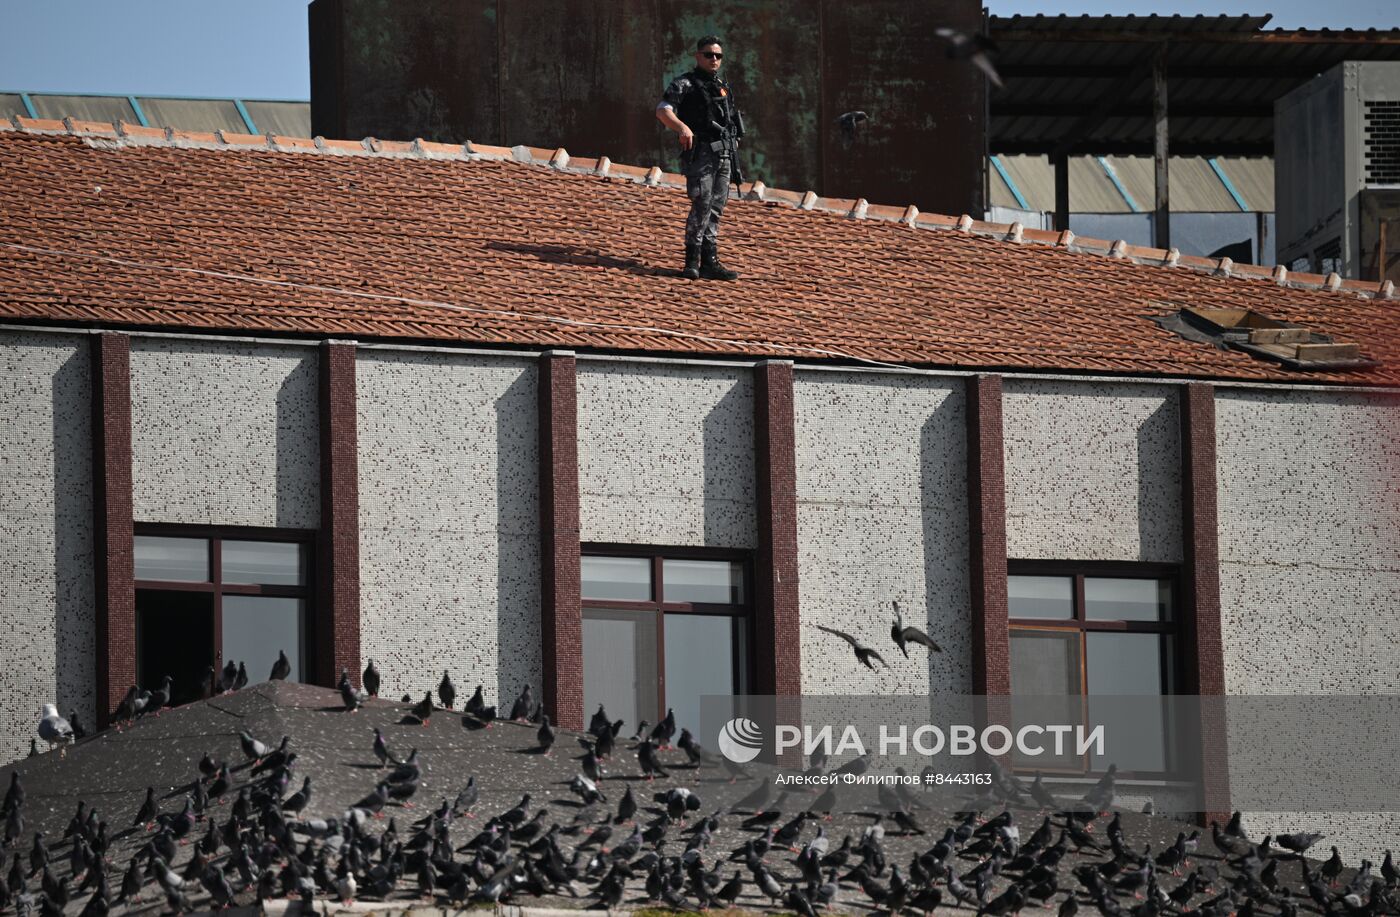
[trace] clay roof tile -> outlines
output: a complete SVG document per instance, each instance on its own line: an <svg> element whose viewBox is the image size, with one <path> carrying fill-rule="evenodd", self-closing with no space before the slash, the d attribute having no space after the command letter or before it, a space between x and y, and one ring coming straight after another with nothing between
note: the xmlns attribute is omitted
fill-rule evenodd
<svg viewBox="0 0 1400 917"><path fill-rule="evenodd" d="M259 332L820 360L867 360L914 365L1256 380L1400 385L1400 318L1392 287L1248 265L890 205L753 184L737 189L724 214L724 257L745 275L739 283L693 286L675 275L686 200L683 175L540 148L375 140L352 141L171 131L116 125L17 118L0 126L0 196L7 219L0 226L0 320L85 322L230 332ZM1254 310L1361 346L1373 369L1305 372L1182 338L1149 320L1190 306Z"/></svg>

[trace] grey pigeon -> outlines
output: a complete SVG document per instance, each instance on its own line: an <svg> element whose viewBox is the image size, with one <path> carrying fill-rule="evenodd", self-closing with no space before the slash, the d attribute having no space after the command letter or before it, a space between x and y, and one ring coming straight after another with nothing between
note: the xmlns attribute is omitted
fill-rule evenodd
<svg viewBox="0 0 1400 917"><path fill-rule="evenodd" d="M230 659L223 668L220 675L218 687L221 694L232 690L237 678L237 665L234 661Z"/></svg>
<svg viewBox="0 0 1400 917"><path fill-rule="evenodd" d="M343 678L340 683L339 688L344 709L347 712L355 712L361 706L362 700L361 694L353 688L348 679Z"/></svg>
<svg viewBox="0 0 1400 917"><path fill-rule="evenodd" d="M542 754L549 755L556 739L557 735L556 731L552 727L547 714L542 717L542 722L537 734L538 744Z"/></svg>
<svg viewBox="0 0 1400 917"><path fill-rule="evenodd" d="M366 667L362 675L362 682L363 688L366 694L371 697L378 697L381 681L380 674L375 665L373 658L370 658Z"/></svg>
<svg viewBox="0 0 1400 917"><path fill-rule="evenodd" d="M451 710L455 701L456 695L456 690L448 671L444 670L443 676L438 687L438 695L442 705L445 708Z"/></svg>
<svg viewBox="0 0 1400 917"><path fill-rule="evenodd" d="M284 651L279 650L279 655L271 670L270 680L284 680L288 678L291 673L291 667L290 662Z"/></svg>
<svg viewBox="0 0 1400 917"><path fill-rule="evenodd" d="M389 761L393 761L397 765L398 761L388 747L381 731L378 727L374 727L374 737L373 750L376 757L379 761L379 767L384 767Z"/></svg>
<svg viewBox="0 0 1400 917"><path fill-rule="evenodd" d="M154 713L159 717L160 710L171 703L172 691L172 678L169 674L163 678L161 689L150 693L148 698L141 711L144 714Z"/></svg>
<svg viewBox="0 0 1400 917"><path fill-rule="evenodd" d="M245 758L251 760L260 760L268 755L269 749L265 744L245 731L239 731L240 745Z"/></svg>
<svg viewBox="0 0 1400 917"><path fill-rule="evenodd" d="M527 682L521 693L513 703L509 719L513 721L523 721L528 719L534 705L531 687Z"/></svg>

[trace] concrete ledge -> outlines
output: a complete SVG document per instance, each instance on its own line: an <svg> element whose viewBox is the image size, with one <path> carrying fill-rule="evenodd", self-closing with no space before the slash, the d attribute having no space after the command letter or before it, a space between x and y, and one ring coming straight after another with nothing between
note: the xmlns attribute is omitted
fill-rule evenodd
<svg viewBox="0 0 1400 917"><path fill-rule="evenodd" d="M417 901L386 902L357 902L346 904L330 899L320 899L310 902L292 899L267 900L261 912L264 917L336 917L340 915L359 915L380 914L398 917L454 917L466 914L481 915L489 911L500 917L577 917L583 909L521 907L514 905L451 907L446 908ZM259 911L255 907L205 913L217 913L218 917L257 917ZM629 910L589 911L589 913L621 917L633 912Z"/></svg>

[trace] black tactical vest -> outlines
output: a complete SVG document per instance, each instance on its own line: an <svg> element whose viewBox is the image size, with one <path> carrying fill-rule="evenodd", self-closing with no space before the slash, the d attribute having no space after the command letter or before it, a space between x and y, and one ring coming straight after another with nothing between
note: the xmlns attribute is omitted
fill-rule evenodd
<svg viewBox="0 0 1400 917"><path fill-rule="evenodd" d="M713 142L721 139L721 134L711 123L733 129L734 98L726 83L720 77L712 77L707 73L698 69L686 75L690 85L677 108L677 115L692 131L700 142Z"/></svg>

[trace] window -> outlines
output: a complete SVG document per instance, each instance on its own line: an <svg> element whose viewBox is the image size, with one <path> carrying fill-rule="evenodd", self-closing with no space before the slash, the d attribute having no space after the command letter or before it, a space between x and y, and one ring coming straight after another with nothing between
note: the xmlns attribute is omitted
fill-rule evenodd
<svg viewBox="0 0 1400 917"><path fill-rule="evenodd" d="M643 718L654 723L672 707L679 727L698 728L701 696L742 694L748 681L747 652L750 606L747 565L742 555L706 550L635 549L585 546L582 559L583 640L585 716L590 716L603 703L612 719L623 719L631 730Z"/></svg>
<svg viewBox="0 0 1400 917"><path fill-rule="evenodd" d="M1341 238L1336 238L1320 246L1314 253L1314 259L1318 265L1318 273L1325 275L1335 272L1339 274L1343 272L1344 265L1341 249Z"/></svg>
<svg viewBox="0 0 1400 917"><path fill-rule="evenodd" d="M289 680L300 681L310 672L308 611L310 595L311 533L284 530L212 529L205 527L137 525L134 544L135 556L137 678L142 687L157 688L167 673L171 676L173 703L184 703L203 696L207 668L221 669L225 662L245 663L250 683L266 681L281 650L286 653L291 665Z"/></svg>
<svg viewBox="0 0 1400 917"><path fill-rule="evenodd" d="M1085 720L1115 732L1114 718L1132 717L1119 725L1118 734L1130 731L1143 739L1113 756L1121 772L1145 776L1165 774L1171 762L1167 742L1168 710L1164 703L1151 704L1145 713L1141 700L1118 701L1107 698L1170 695L1178 682L1176 576L1174 568L1143 564L1011 562L1008 586L1012 693L1018 696L1078 695ZM1101 772L1111 763L1106 758L1068 756L1049 761L1045 757L1017 759L1017 764L1055 772Z"/></svg>

